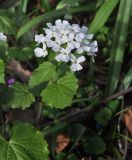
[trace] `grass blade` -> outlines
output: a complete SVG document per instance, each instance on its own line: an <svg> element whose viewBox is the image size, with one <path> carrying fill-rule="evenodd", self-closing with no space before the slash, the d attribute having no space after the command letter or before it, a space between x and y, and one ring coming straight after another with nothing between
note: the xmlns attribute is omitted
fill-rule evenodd
<svg viewBox="0 0 132 160"><path fill-rule="evenodd" d="M123 81L124 88L127 89L130 85L132 82L132 66L128 71Z"/></svg>
<svg viewBox="0 0 132 160"><path fill-rule="evenodd" d="M110 15L117 4L119 0L107 0L99 9L96 14L95 17L92 22L89 28L89 32L94 34L94 33L98 32L105 23Z"/></svg>
<svg viewBox="0 0 132 160"><path fill-rule="evenodd" d="M40 1L42 6L46 11L50 11L51 10L49 0L42 0Z"/></svg>
<svg viewBox="0 0 132 160"><path fill-rule="evenodd" d="M20 7L21 11L24 13L26 13L28 2L30 0L21 0Z"/></svg>
<svg viewBox="0 0 132 160"><path fill-rule="evenodd" d="M114 92L117 86L118 81L120 73L121 67L123 60L124 55L125 43L126 42L128 26L130 17L132 4L132 0L121 0L120 3L117 19L116 21L115 32L113 39L113 45L112 43L111 53L110 62L108 78L108 84L106 90L106 95L109 96Z"/></svg>

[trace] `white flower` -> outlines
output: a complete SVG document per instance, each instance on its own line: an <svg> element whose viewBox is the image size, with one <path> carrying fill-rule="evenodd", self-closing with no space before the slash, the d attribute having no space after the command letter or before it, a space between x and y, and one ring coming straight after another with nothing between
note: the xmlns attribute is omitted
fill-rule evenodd
<svg viewBox="0 0 132 160"><path fill-rule="evenodd" d="M58 61L69 62L70 58L69 60L69 56L71 52L71 48L67 47L65 48L60 48L60 54L59 54L54 58Z"/></svg>
<svg viewBox="0 0 132 160"><path fill-rule="evenodd" d="M58 43L54 42L52 42L51 46L52 44L52 50L56 52L58 52L60 49L60 45Z"/></svg>
<svg viewBox="0 0 132 160"><path fill-rule="evenodd" d="M69 54L63 53L59 53L61 54L59 54L54 58L58 61L69 62Z"/></svg>
<svg viewBox="0 0 132 160"><path fill-rule="evenodd" d="M48 53L46 49L46 45L47 44L43 43L43 48L40 48L38 47L34 50L36 57L45 57Z"/></svg>
<svg viewBox="0 0 132 160"><path fill-rule="evenodd" d="M89 44L90 48L90 52L89 50L90 54L96 54L94 53L98 51L98 48L97 41L94 41Z"/></svg>
<svg viewBox="0 0 132 160"><path fill-rule="evenodd" d="M81 57L77 58L72 54L77 53L79 54L86 53L91 56L94 61L95 52L99 51L98 50L98 46L96 41L91 42L93 37L93 34L88 34L88 28L85 26L80 27L78 24L74 24L70 25L69 21L57 19L59 20L56 20L54 25L50 23L47 23L47 28L44 28L44 34L37 35L35 36L35 40L37 43L37 45L43 45L43 47L38 47L34 50L37 57L44 57L48 54L47 49L48 48L58 54L56 55L55 59L58 61L68 62L70 61L72 62L71 67L70 67L72 71L78 71L82 69L81 63L85 61L85 57L83 56L79 56Z"/></svg>
<svg viewBox="0 0 132 160"><path fill-rule="evenodd" d="M68 42L68 37L69 36L66 35L62 36L61 40L61 44L64 44Z"/></svg>
<svg viewBox="0 0 132 160"><path fill-rule="evenodd" d="M4 34L0 32L0 41L6 41L7 39L7 38Z"/></svg>
<svg viewBox="0 0 132 160"><path fill-rule="evenodd" d="M72 50L75 48L79 48L80 47L80 43L74 40L75 36L75 34L74 33L70 33L68 36L67 43L67 47L71 49Z"/></svg>
<svg viewBox="0 0 132 160"><path fill-rule="evenodd" d="M80 46L77 50L78 54L80 54L84 52L89 52L90 50L89 42L87 41L85 42L84 40L80 45Z"/></svg>
<svg viewBox="0 0 132 160"><path fill-rule="evenodd" d="M70 56L70 60L72 63L71 67L70 68L71 70L75 72L76 71L82 70L84 68L79 64L85 61L86 60L84 56L79 56L81 57L77 58L72 54Z"/></svg>
<svg viewBox="0 0 132 160"><path fill-rule="evenodd" d="M81 32L86 34L88 30L88 27L84 26L82 26L80 32Z"/></svg>
<svg viewBox="0 0 132 160"><path fill-rule="evenodd" d="M76 35L75 40L78 42L82 42L83 38L84 40L85 34L84 33L80 33Z"/></svg>
<svg viewBox="0 0 132 160"><path fill-rule="evenodd" d="M35 35L35 42L38 42L38 44L45 42L45 38L43 34L39 34L41 35Z"/></svg>
<svg viewBox="0 0 132 160"><path fill-rule="evenodd" d="M71 26L71 32L78 33L80 30L80 26L78 24L74 24L72 25Z"/></svg>
<svg viewBox="0 0 132 160"><path fill-rule="evenodd" d="M46 38L51 39L53 37L54 33L53 31L49 29L45 29L46 37Z"/></svg>

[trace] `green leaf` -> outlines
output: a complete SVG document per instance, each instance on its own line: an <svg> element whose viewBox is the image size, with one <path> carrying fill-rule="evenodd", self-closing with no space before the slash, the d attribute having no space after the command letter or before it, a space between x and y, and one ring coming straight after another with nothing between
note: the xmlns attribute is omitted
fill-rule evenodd
<svg viewBox="0 0 132 160"><path fill-rule="evenodd" d="M21 0L20 5L20 10L24 13L26 13L29 0Z"/></svg>
<svg viewBox="0 0 132 160"><path fill-rule="evenodd" d="M38 85L44 82L49 80L55 76L55 66L53 66L53 64L49 62L42 62L44 63L40 64L38 68L34 70L31 77L29 81L29 84L30 88L33 88Z"/></svg>
<svg viewBox="0 0 132 160"><path fill-rule="evenodd" d="M106 145L102 138L101 138L98 136L90 136L87 140L87 141L83 146L84 151L88 154L97 155L104 153L105 149L106 149Z"/></svg>
<svg viewBox="0 0 132 160"><path fill-rule="evenodd" d="M0 59L0 83L5 83L4 76L4 64L3 60Z"/></svg>
<svg viewBox="0 0 132 160"><path fill-rule="evenodd" d="M115 7L118 3L119 0L107 0L99 9L96 14L94 19L93 20L89 28L89 32L94 34L98 32L105 23Z"/></svg>
<svg viewBox="0 0 132 160"><path fill-rule="evenodd" d="M106 91L106 96L108 96L112 95L116 88L118 83L122 64L123 63L124 53L126 52L124 52L126 44L127 35L128 29L128 25L130 21L131 12L132 6L132 0L121 0L120 3L118 14L115 27L115 30L112 43L111 52L110 61L108 79Z"/></svg>
<svg viewBox="0 0 132 160"><path fill-rule="evenodd" d="M132 67L130 67L130 68L126 74L123 80L123 85L125 86L122 86L126 89L129 87L132 82Z"/></svg>
<svg viewBox="0 0 132 160"><path fill-rule="evenodd" d="M12 128L11 135L11 139L8 141L6 141L1 135L0 138L0 156L1 160L48 160L48 146L46 142L43 138L43 135L37 130L32 126L29 124L24 123L26 124L19 123Z"/></svg>
<svg viewBox="0 0 132 160"><path fill-rule="evenodd" d="M11 96L9 100L9 106L10 104L12 108L20 108L24 109L30 107L31 104L35 101L34 97L29 91L27 85L18 83L14 84L10 89L11 93L12 92Z"/></svg>
<svg viewBox="0 0 132 160"><path fill-rule="evenodd" d="M12 15L12 13L8 11L4 10L0 10L0 32L3 32L7 34L14 34L15 32L14 26L14 22L12 18L13 18Z"/></svg>
<svg viewBox="0 0 132 160"><path fill-rule="evenodd" d="M68 106L72 103L72 99L75 94L76 94L77 88L77 80L75 76L71 73L68 73L67 75L62 78L58 79L56 83L49 84L47 88L44 90L43 90L41 94L43 102L46 102L49 106L62 109L66 107L67 106Z"/></svg>
<svg viewBox="0 0 132 160"><path fill-rule="evenodd" d="M119 100L113 100L109 102L108 105L108 109L110 109L112 113L113 116L117 111L119 107Z"/></svg>
<svg viewBox="0 0 132 160"><path fill-rule="evenodd" d="M29 47L19 48L15 47L10 47L12 48L9 48L8 52L10 53L8 55L10 59L14 58L18 60L25 61L31 58L33 54L33 49Z"/></svg>
<svg viewBox="0 0 132 160"><path fill-rule="evenodd" d="M100 111L95 114L95 120L100 124L103 126L106 126L108 122L108 120L110 120L112 116L112 113L110 109L108 108L104 108L100 110Z"/></svg>

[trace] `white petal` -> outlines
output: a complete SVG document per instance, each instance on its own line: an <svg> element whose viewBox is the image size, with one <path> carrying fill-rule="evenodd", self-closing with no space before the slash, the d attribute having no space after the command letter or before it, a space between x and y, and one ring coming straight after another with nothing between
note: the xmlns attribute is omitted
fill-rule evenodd
<svg viewBox="0 0 132 160"><path fill-rule="evenodd" d="M92 41L94 42L90 43L90 51L93 52L97 52L98 51L97 42L98 41Z"/></svg>
<svg viewBox="0 0 132 160"><path fill-rule="evenodd" d="M72 26L71 24L71 29L76 33L78 33L80 30L80 28L78 24L73 24Z"/></svg>
<svg viewBox="0 0 132 160"><path fill-rule="evenodd" d="M85 35L84 33L81 33L77 35L82 39L86 36Z"/></svg>
<svg viewBox="0 0 132 160"><path fill-rule="evenodd" d="M75 36L74 33L69 33L68 38L69 36L69 41L74 39Z"/></svg>
<svg viewBox="0 0 132 160"><path fill-rule="evenodd" d="M73 43L69 42L71 43L67 43L67 48L71 49L72 51L74 48L74 47Z"/></svg>
<svg viewBox="0 0 132 160"><path fill-rule="evenodd" d="M72 54L70 54L69 57L71 62L76 63L76 59L77 60L75 56Z"/></svg>
<svg viewBox="0 0 132 160"><path fill-rule="evenodd" d="M59 25L63 22L59 19L55 21L56 26L57 25Z"/></svg>
<svg viewBox="0 0 132 160"><path fill-rule="evenodd" d="M77 49L77 53L80 54L84 52L82 51L84 51L82 47L81 47Z"/></svg>
<svg viewBox="0 0 132 160"><path fill-rule="evenodd" d="M63 44L67 42L68 41L68 37L66 36L62 36L62 40L61 38L62 44Z"/></svg>
<svg viewBox="0 0 132 160"><path fill-rule="evenodd" d="M65 54L61 53L62 54L59 54L54 58L58 61L68 62L69 60L69 56Z"/></svg>
<svg viewBox="0 0 132 160"><path fill-rule="evenodd" d="M81 27L81 32L86 33L87 33L88 29L88 27L84 26Z"/></svg>
<svg viewBox="0 0 132 160"><path fill-rule="evenodd" d="M85 52L89 52L90 51L90 47L88 46L83 46L83 48Z"/></svg>
<svg viewBox="0 0 132 160"><path fill-rule="evenodd" d="M77 65L78 64L74 63L70 66L71 71L75 71L73 72L77 71Z"/></svg>
<svg viewBox="0 0 132 160"><path fill-rule="evenodd" d="M75 38L76 41L78 42L82 42L82 41L85 36L83 33L81 33L77 34L77 36Z"/></svg>
<svg viewBox="0 0 132 160"><path fill-rule="evenodd" d="M52 27L53 27L51 23L46 23L49 28L52 29Z"/></svg>
<svg viewBox="0 0 132 160"><path fill-rule="evenodd" d="M47 44L43 43L43 50L46 50L46 45Z"/></svg>
<svg viewBox="0 0 132 160"><path fill-rule="evenodd" d="M56 38L55 41L57 44L61 45L62 43L60 38Z"/></svg>
<svg viewBox="0 0 132 160"><path fill-rule="evenodd" d="M53 51L58 52L60 49L60 45L54 42L53 41L52 49Z"/></svg>
<svg viewBox="0 0 132 160"><path fill-rule="evenodd" d="M80 48L80 43L76 42L73 42L75 48Z"/></svg>
<svg viewBox="0 0 132 160"><path fill-rule="evenodd" d="M45 29L45 33L47 34L46 37L47 35L50 39L52 37L53 33L54 32L49 29Z"/></svg>
<svg viewBox="0 0 132 160"><path fill-rule="evenodd" d="M6 41L7 39L7 37L2 33L0 33L0 40L2 41Z"/></svg>
<svg viewBox="0 0 132 160"><path fill-rule="evenodd" d="M86 39L83 39L83 43L84 45L88 45L89 43L90 42Z"/></svg>
<svg viewBox="0 0 132 160"><path fill-rule="evenodd" d="M90 46L93 47L97 47L97 41L92 41L94 42L90 43Z"/></svg>
<svg viewBox="0 0 132 160"><path fill-rule="evenodd" d="M87 34L85 35L86 39L92 39L93 38L93 34Z"/></svg>
<svg viewBox="0 0 132 160"><path fill-rule="evenodd" d="M51 40L47 40L46 43L49 48L52 47L53 42Z"/></svg>
<svg viewBox="0 0 132 160"><path fill-rule="evenodd" d="M77 64L77 71L82 70L84 68L79 64Z"/></svg>
<svg viewBox="0 0 132 160"><path fill-rule="evenodd" d="M78 58L77 59L77 63L81 63L85 61L87 59L83 56L82 56Z"/></svg>
<svg viewBox="0 0 132 160"><path fill-rule="evenodd" d="M74 63L70 66L70 69L75 72L76 71L82 70L83 68L80 64Z"/></svg>
<svg viewBox="0 0 132 160"><path fill-rule="evenodd" d="M90 50L92 52L98 52L98 48L96 47L91 47Z"/></svg>
<svg viewBox="0 0 132 160"><path fill-rule="evenodd" d="M42 48L38 48L38 47L34 50L36 57L40 57L44 56L44 50Z"/></svg>
<svg viewBox="0 0 132 160"><path fill-rule="evenodd" d="M70 47L66 47L66 50L65 48L64 53L69 54L70 54L72 49Z"/></svg>
<svg viewBox="0 0 132 160"><path fill-rule="evenodd" d="M62 21L64 22L62 22L64 26L67 26L69 24L68 21L64 20Z"/></svg>
<svg viewBox="0 0 132 160"><path fill-rule="evenodd" d="M44 57L48 54L47 50L45 50L43 56Z"/></svg>

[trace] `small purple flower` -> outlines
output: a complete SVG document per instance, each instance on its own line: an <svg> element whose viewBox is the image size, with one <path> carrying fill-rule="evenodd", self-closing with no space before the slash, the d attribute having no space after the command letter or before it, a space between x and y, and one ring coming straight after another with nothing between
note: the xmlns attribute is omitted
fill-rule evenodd
<svg viewBox="0 0 132 160"><path fill-rule="evenodd" d="M15 79L13 78L11 78L6 81L8 82L6 82L9 87L13 85L15 83Z"/></svg>

